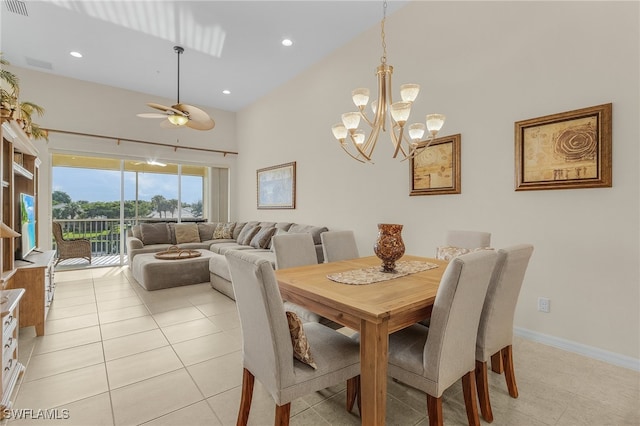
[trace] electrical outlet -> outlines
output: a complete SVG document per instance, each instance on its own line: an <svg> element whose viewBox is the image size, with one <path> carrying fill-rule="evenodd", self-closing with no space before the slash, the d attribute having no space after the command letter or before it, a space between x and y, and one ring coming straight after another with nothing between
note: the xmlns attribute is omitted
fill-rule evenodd
<svg viewBox="0 0 640 426"><path fill-rule="evenodd" d="M538 311L546 313L550 312L550 298L540 297L538 299Z"/></svg>

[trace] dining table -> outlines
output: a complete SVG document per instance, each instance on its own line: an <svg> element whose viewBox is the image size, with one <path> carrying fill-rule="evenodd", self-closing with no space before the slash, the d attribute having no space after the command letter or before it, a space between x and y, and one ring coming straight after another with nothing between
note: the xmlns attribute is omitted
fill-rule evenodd
<svg viewBox="0 0 640 426"><path fill-rule="evenodd" d="M382 261L375 256L275 270L282 298L312 311L341 325L359 332L360 340L361 382L361 424L366 425L384 425L386 413L387 383L388 335L429 317L432 309L439 284L448 262L432 258L404 255L396 264L429 264L430 269L403 275L396 272L383 275L385 280L371 283L347 284L335 281L335 277L348 276L356 272L377 271Z"/></svg>

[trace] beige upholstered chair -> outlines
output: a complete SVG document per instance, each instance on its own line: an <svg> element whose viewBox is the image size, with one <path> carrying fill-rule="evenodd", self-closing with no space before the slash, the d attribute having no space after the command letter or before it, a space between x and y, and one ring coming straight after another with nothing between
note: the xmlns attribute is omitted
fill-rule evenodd
<svg viewBox="0 0 640 426"><path fill-rule="evenodd" d="M491 242L491 233L478 231L469 231L451 230L447 232L445 239L445 245L450 246L471 249L483 247L489 247Z"/></svg>
<svg viewBox="0 0 640 426"><path fill-rule="evenodd" d="M315 247L311 234L305 233L297 233L293 234L286 234L274 235L272 238L272 248L276 257L275 264L276 269L281 269L314 264L318 263ZM322 318L317 314L290 302L284 302L285 310L294 312L306 322L319 322Z"/></svg>
<svg viewBox="0 0 640 426"><path fill-rule="evenodd" d="M57 251L57 256L56 265L63 260L75 258L82 258L88 260L91 264L91 242L87 239L74 239L68 240L64 238L61 225L57 222L52 222L52 229L56 243Z"/></svg>
<svg viewBox="0 0 640 426"><path fill-rule="evenodd" d="M349 230L344 231L328 231L321 234L321 242L322 242L324 258L325 262L333 262L343 260L352 259L360 257L355 239L354 232Z"/></svg>
<svg viewBox="0 0 640 426"><path fill-rule="evenodd" d="M491 422L493 418L488 391L487 374L487 362L491 358L494 371L502 372L501 362L504 367L505 378L509 393L514 398L519 397L514 372L512 354L513 322L516 305L527 267L533 251L533 245L522 244L496 251L499 257L490 282L481 316L476 346L476 375L478 396L482 415L487 422Z"/></svg>
<svg viewBox="0 0 640 426"><path fill-rule="evenodd" d="M342 334L317 323L305 323L303 327L317 370L295 359L287 319L275 275L270 262L246 251L228 251L226 256L234 289L243 334L243 368L242 393L237 424L246 426L249 416L254 381L256 377L272 396L276 404L275 425L285 425L289 423L291 401L305 395L348 380L355 380L360 375L359 344Z"/></svg>
<svg viewBox="0 0 640 426"><path fill-rule="evenodd" d="M480 251L457 257L449 263L441 281L435 300L431 317L431 326L427 328L419 323L389 335L389 351L388 372L391 377L427 393L427 408L430 425L442 424L442 395L445 390L461 378L469 425L478 425L479 421L475 390L475 344L480 317L487 289L496 262L497 254L492 251Z"/></svg>

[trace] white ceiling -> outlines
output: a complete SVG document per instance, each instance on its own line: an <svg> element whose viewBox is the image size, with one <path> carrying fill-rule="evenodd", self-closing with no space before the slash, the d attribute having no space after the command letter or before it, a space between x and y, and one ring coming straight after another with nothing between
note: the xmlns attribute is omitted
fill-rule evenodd
<svg viewBox="0 0 640 426"><path fill-rule="evenodd" d="M177 98L177 56L172 47L180 44L186 51L180 58L180 100L185 103L231 111L238 111L287 81L367 29L378 25L383 15L383 1L162 1L69 1L65 0L33 1L3 0L0 10L1 18L0 52L12 65L126 89L171 99ZM407 4L409 0L388 2L387 16ZM281 39L292 38L294 45L288 48L281 46ZM85 56L79 60L69 55L69 51L79 51ZM11 7L22 12L28 16L10 11ZM231 90L231 95L221 94L224 89Z"/></svg>

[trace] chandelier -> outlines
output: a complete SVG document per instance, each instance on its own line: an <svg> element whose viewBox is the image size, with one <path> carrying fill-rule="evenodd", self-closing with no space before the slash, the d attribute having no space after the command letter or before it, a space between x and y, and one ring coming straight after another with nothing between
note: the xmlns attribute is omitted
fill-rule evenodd
<svg viewBox="0 0 640 426"><path fill-rule="evenodd" d="M371 157L381 131L386 131L387 117L390 113L390 135L394 149L393 158L397 158L398 154L402 154L403 160L412 158L432 143L444 123L446 117L441 114L426 114L426 125L422 123L416 123L406 126L413 102L417 97L421 87L417 84L404 84L400 86L400 94L402 101L393 103L391 79L393 67L387 64L387 57L384 26L386 17L387 1L383 2L383 18L381 22L381 36L383 53L381 57L381 62L376 71L378 85L378 98L371 103L373 118L369 119L366 114L366 110L370 97L370 91L366 88L359 88L352 91L352 98L359 111L342 113L342 122L331 127L333 134L347 154L356 160L365 163L373 163ZM362 120L371 128L368 138L364 131L358 128ZM425 131L429 131L426 140L422 141Z"/></svg>

